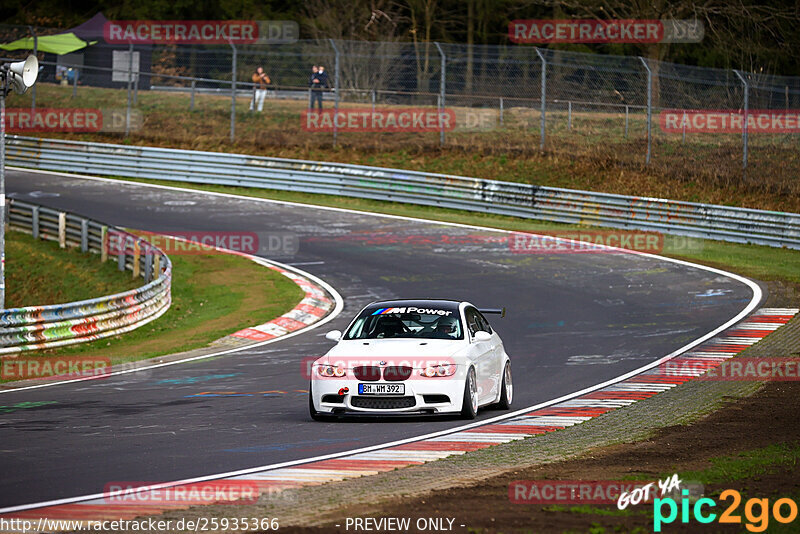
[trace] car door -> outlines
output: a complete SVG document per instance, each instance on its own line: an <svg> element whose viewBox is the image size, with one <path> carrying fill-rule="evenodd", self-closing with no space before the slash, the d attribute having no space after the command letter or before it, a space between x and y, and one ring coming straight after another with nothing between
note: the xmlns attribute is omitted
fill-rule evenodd
<svg viewBox="0 0 800 534"><path fill-rule="evenodd" d="M475 340L475 334L480 331L486 331L486 324L477 309L473 307L466 307L465 312L466 329L471 345L472 360L475 366L479 400L479 404L483 404L492 400L497 396L497 387L495 365L495 357L496 347L495 336L486 341Z"/></svg>

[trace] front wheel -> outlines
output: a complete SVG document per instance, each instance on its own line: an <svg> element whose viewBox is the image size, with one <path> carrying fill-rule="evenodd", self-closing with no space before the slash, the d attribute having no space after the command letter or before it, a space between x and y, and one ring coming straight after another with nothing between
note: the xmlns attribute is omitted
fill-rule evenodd
<svg viewBox="0 0 800 534"><path fill-rule="evenodd" d="M314 406L313 399L312 386L310 382L308 394L309 396L309 411L311 418L315 421L324 421L325 417L316 410Z"/></svg>
<svg viewBox="0 0 800 534"><path fill-rule="evenodd" d="M461 414L464 419L475 419L478 409L478 397L476 377L474 368L470 368L466 379Z"/></svg>
<svg viewBox="0 0 800 534"><path fill-rule="evenodd" d="M513 384L512 380L510 362L505 365L501 387L501 396L497 406L500 409L508 410L513 402Z"/></svg>

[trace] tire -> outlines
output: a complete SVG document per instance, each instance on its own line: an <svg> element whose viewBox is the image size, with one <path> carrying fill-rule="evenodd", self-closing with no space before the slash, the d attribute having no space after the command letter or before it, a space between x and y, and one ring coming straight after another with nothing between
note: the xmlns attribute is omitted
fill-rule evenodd
<svg viewBox="0 0 800 534"><path fill-rule="evenodd" d="M511 370L510 361L505 365L501 387L501 396L497 405L498 409L509 410L513 400L513 382L511 374Z"/></svg>
<svg viewBox="0 0 800 534"><path fill-rule="evenodd" d="M462 405L461 416L465 419L475 419L477 413L478 405L477 386L475 372L474 368L470 368L466 378Z"/></svg>
<svg viewBox="0 0 800 534"><path fill-rule="evenodd" d="M313 400L312 387L310 382L309 385L309 412L312 420L317 421L322 421L326 420L325 416L324 416L316 410L314 406Z"/></svg>

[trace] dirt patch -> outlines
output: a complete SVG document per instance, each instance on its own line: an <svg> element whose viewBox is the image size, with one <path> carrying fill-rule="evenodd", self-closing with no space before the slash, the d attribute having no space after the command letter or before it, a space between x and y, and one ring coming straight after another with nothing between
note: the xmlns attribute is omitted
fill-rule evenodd
<svg viewBox="0 0 800 534"><path fill-rule="evenodd" d="M516 480L558 479L563 480L614 480L641 476L652 479L671 473L703 470L712 466L711 458L729 456L779 443L796 444L800 441L800 424L796 411L800 390L800 383L769 383L754 396L733 402L691 425L666 427L647 440L597 449L582 458L514 471L482 481L479 485L443 490L417 498L398 498L374 506L343 508L328 526L316 528L281 528L281 532L304 533L344 532L346 517L410 517L412 527L419 517L455 517L454 531L515 532L652 532L652 507L641 505L623 516L611 505L598 505L576 509L546 505L512 504L508 497L509 484ZM740 490L744 497L774 498L800 495L800 465L790 463L776 466L757 476L740 478L724 483L706 485L706 495L717 495L725 488ZM680 519L674 524L665 526L663 532L740 532L744 527L723 528L719 523L678 525Z"/></svg>

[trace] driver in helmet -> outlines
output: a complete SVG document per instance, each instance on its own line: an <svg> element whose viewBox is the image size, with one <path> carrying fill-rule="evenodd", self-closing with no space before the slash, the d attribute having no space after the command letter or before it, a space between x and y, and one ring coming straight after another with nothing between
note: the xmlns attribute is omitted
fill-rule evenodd
<svg viewBox="0 0 800 534"><path fill-rule="evenodd" d="M437 322L433 337L440 339L452 339L457 337L457 318L453 317L441 317Z"/></svg>

